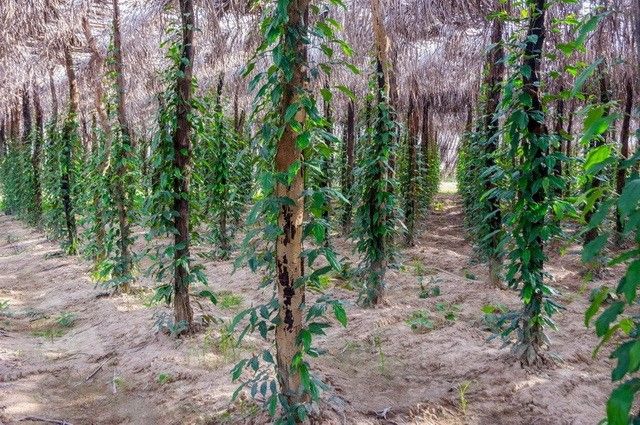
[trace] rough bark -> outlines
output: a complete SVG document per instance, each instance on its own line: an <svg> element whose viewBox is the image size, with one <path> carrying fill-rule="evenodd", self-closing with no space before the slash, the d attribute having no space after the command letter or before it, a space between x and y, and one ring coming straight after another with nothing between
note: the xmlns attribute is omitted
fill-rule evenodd
<svg viewBox="0 0 640 425"><path fill-rule="evenodd" d="M62 137L63 141L62 158L61 189L63 209L64 209L67 234L68 252L73 255L77 253L77 228L74 207L72 197L72 189L73 145L73 139L77 137L77 116L79 100L79 96L72 56L68 45L64 45L64 50L65 64L69 88L69 94L68 115L63 126Z"/></svg>
<svg viewBox="0 0 640 425"><path fill-rule="evenodd" d="M92 85L94 96L94 106L97 113L101 128L105 134L110 134L110 127L106 110L105 110L103 101L104 91L102 82L102 78L104 73L104 65L105 59L98 47L95 38L92 34L88 18L83 15L82 22L82 27L86 42L91 52L89 67L93 69L94 73L97 77Z"/></svg>
<svg viewBox="0 0 640 425"><path fill-rule="evenodd" d="M56 124L58 117L58 103L57 92L54 81L53 74L53 69L49 69L49 85L51 94L52 110L52 121Z"/></svg>
<svg viewBox="0 0 640 425"><path fill-rule="evenodd" d="M555 134L558 139L558 145L555 149L560 152L563 152L564 138L562 134L563 130L564 122L564 116L565 108L564 99L558 98L556 106L556 113L554 131ZM554 170L554 174L560 178L563 174L563 169L561 161L557 161ZM563 91L562 85L559 91Z"/></svg>
<svg viewBox="0 0 640 425"><path fill-rule="evenodd" d="M10 113L11 115L10 122L11 126L10 131L10 138L12 143L19 143L20 133L20 127L21 123L20 116L20 105L16 103Z"/></svg>
<svg viewBox="0 0 640 425"><path fill-rule="evenodd" d="M175 265L174 276L174 314L176 323L185 323L189 333L192 329L193 319L193 314L189 299L189 261L190 257L189 206L188 195L189 191L191 160L191 145L190 140L191 124L189 118L191 106L193 63L194 54L193 45L194 12L192 0L180 0L180 11L182 27L182 60L179 65L179 75L176 87L177 92L176 125L175 132L173 136L174 156L173 168L179 172L181 177L174 179L174 190L175 194L174 209L177 214L174 220L175 231L174 242L177 247L174 258Z"/></svg>
<svg viewBox="0 0 640 425"><path fill-rule="evenodd" d="M30 92L29 88L26 83L22 92L22 121L23 125L22 132L22 142L24 146L29 146L31 142L30 138L32 129L32 117L30 101Z"/></svg>
<svg viewBox="0 0 640 425"><path fill-rule="evenodd" d="M422 115L421 138L421 148L422 158L425 170L425 175L429 174L427 170L428 164L429 153L430 145L429 139L430 133L430 103L426 96L423 96L422 105Z"/></svg>
<svg viewBox="0 0 640 425"><path fill-rule="evenodd" d="M631 116L633 105L633 89L631 77L628 77L626 84L626 97L624 109L624 113L621 130L620 143L620 160L622 161L629 158L629 141ZM618 167L616 178L616 193L621 194L626 182L626 171L623 167ZM623 224L619 210L616 210L616 230L620 235L623 231L624 223Z"/></svg>
<svg viewBox="0 0 640 425"><path fill-rule="evenodd" d="M297 282L304 274L302 251L302 243L304 204L304 176L300 169L289 186L278 182L276 189L276 197L291 199L292 203L281 205L277 223L282 230L276 241L276 258L277 288L279 304L279 321L276 327L276 349L277 373L281 392L292 406L307 400L301 390L301 378L297 372L291 369L292 359L301 349L297 339L303 325L303 315L302 306L305 300L305 287ZM306 72L307 54L302 38L295 37L293 41L287 41L286 50L295 56L291 80L284 83L280 109L283 115L291 104L297 103L300 90L304 88L307 78ZM302 153L296 143L296 133L288 124L277 143L275 159L276 172L284 173L297 161L302 160ZM288 6L288 14L287 33L306 34L309 0L292 0ZM306 119L305 109L299 109L294 118L301 123Z"/></svg>

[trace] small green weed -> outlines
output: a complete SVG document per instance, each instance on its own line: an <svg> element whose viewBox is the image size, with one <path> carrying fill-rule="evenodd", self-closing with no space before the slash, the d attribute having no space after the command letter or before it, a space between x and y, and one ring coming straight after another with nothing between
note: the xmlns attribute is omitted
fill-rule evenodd
<svg viewBox="0 0 640 425"><path fill-rule="evenodd" d="M424 333L430 330L434 329L434 324L429 315L427 311L421 310L415 310L409 317L406 322L414 332L419 333Z"/></svg>
<svg viewBox="0 0 640 425"><path fill-rule="evenodd" d="M466 394L469 388L472 383L471 381L463 381L458 387L459 402L460 408L463 414L466 415L467 412L468 402L466 398Z"/></svg>
<svg viewBox="0 0 640 425"><path fill-rule="evenodd" d="M440 312L446 320L451 321L455 321L460 310L460 306L458 304L454 304L445 302L440 302L435 304L436 311Z"/></svg>
<svg viewBox="0 0 640 425"><path fill-rule="evenodd" d="M218 305L221 309L230 310L234 310L239 308L243 303L243 298L241 295L235 294L229 291L224 291L217 294Z"/></svg>
<svg viewBox="0 0 640 425"><path fill-rule="evenodd" d="M163 385L169 383L173 381L173 376L167 373L159 373L157 377L156 378L156 382L157 382L161 385Z"/></svg>
<svg viewBox="0 0 640 425"><path fill-rule="evenodd" d="M75 314L71 312L64 312L59 315L56 319L56 323L60 326L64 328L67 328L72 327L75 322L76 318Z"/></svg>

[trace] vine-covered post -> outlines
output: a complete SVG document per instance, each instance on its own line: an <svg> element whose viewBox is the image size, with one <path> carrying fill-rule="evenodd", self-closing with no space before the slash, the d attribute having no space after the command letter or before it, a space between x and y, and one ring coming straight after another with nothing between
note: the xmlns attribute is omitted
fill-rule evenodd
<svg viewBox="0 0 640 425"><path fill-rule="evenodd" d="M342 213L342 228L344 234L349 234L351 230L352 215L353 207L352 203L353 201L352 191L353 181L353 175L355 160L355 106L353 100L349 100L347 104L347 113L345 129L345 136L343 142L343 148L342 159L343 163L342 178L342 194L349 201L344 203L344 207Z"/></svg>
<svg viewBox="0 0 640 425"><path fill-rule="evenodd" d="M2 159L6 154L6 143L5 122L5 116L1 116L0 119L0 159Z"/></svg>
<svg viewBox="0 0 640 425"><path fill-rule="evenodd" d="M31 101L30 96L30 92L28 84L25 84L22 91L22 144L25 146L29 146L31 143L32 119L32 113L30 105Z"/></svg>
<svg viewBox="0 0 640 425"><path fill-rule="evenodd" d="M115 102L118 127L116 134L120 139L115 154L114 197L116 201L118 213L119 236L117 241L119 250L118 265L114 268L115 276L119 283L119 288L124 292L128 292L130 283L133 264L131 249L132 242L131 227L132 192L131 159L133 155L133 146L131 134L126 116L124 68L122 53L122 46L120 26L120 17L119 0L113 0L113 61L115 77L115 89L116 93Z"/></svg>
<svg viewBox="0 0 640 425"><path fill-rule="evenodd" d="M491 48L487 54L486 73L484 82L486 93L483 128L484 126L484 145L483 153L485 170L493 170L496 165L496 156L499 146L499 117L497 113L505 70L504 61L504 51L502 45L503 21L499 18L494 18L492 25L491 40ZM496 185L492 179L493 173L483 176L486 201L485 213L487 230L483 238L487 238L486 242L480 242L486 245L488 258L490 283L495 286L499 286L501 279L502 255L499 251L502 222L499 198L496 194Z"/></svg>
<svg viewBox="0 0 640 425"><path fill-rule="evenodd" d="M62 133L61 179L60 186L66 226L68 250L68 254L76 255L78 242L77 228L73 198L73 182L74 161L74 151L78 136L78 128L77 115L78 111L79 95L73 60L71 54L69 45L65 44L64 49L65 65L69 88L69 100L67 116L63 124Z"/></svg>
<svg viewBox="0 0 640 425"><path fill-rule="evenodd" d="M175 245L174 264L174 314L176 323L185 323L187 332L191 331L193 319L193 314L189 299L190 261L189 206L189 187L191 155L191 145L190 140L191 124L190 120L193 64L194 54L193 45L194 23L194 12L192 0L180 0L180 10L182 34L181 59L177 76L176 87L177 104L176 109L176 125L173 135L174 158L173 167L179 175L174 181L174 209L175 213L174 224L175 230L174 241Z"/></svg>
<svg viewBox="0 0 640 425"><path fill-rule="evenodd" d="M417 210L417 176L417 149L418 127L419 122L417 108L414 101L414 95L412 92L409 97L409 103L407 115L407 131L406 180L404 190L405 194L404 211L404 217L406 229L405 240L406 245L410 247L415 246L415 229Z"/></svg>
<svg viewBox="0 0 640 425"><path fill-rule="evenodd" d="M397 127L390 102L389 76L391 72L391 65L388 58L388 39L382 22L381 5L379 0L371 0L371 5L374 33L374 44L376 55L374 80L370 84L374 92L373 107L366 117L373 120L373 125L365 127L367 140L362 155L359 155L358 167L360 200L356 213L356 226L353 233L357 240L356 248L364 256L360 267L363 281L361 300L364 305L376 305L383 300L385 289L385 274L393 256L393 238L395 231L395 213L396 208L393 165L393 148L397 134Z"/></svg>
<svg viewBox="0 0 640 425"><path fill-rule="evenodd" d="M527 136L523 141L524 154L527 161L527 166L531 166L531 174L523 191L523 197L529 197L534 204L545 205L545 190L536 190L535 186L547 176L549 171L544 164L548 151L545 147L546 130L543 118L534 115L543 113L540 97L540 73L542 54L545 36L545 24L546 4L545 0L533 0L523 59L523 63L531 72L523 72L523 91L531 98L531 104L523 109L528 116ZM522 264L521 275L525 297L525 307L523 312L522 341L523 347L521 361L531 364L540 358L539 350L545 343L545 337L543 333L543 321L541 315L543 307L544 251L544 242L540 232L545 227L546 212L531 211L530 223L522 223L521 232L522 241L529 246L520 253L524 256L526 252L530 254L529 264Z"/></svg>
<svg viewBox="0 0 640 425"><path fill-rule="evenodd" d="M301 167L302 153L296 142L297 133L289 122L285 127L276 147L275 160L276 172L290 176L288 184L279 181L276 186L276 196L287 201L282 203L278 216L278 225L282 232L276 239L276 257L277 289L279 305L278 322L276 329L277 374L282 394L286 396L289 405L294 406L305 401L300 390L302 376L291 369L293 358L300 350L300 342L298 336L303 326L302 305L305 299L305 286L296 284L304 276L302 252L302 230L304 211L304 181ZM299 101L299 92L303 89L307 79L306 71L307 51L304 40L306 36L308 23L306 19L309 0L292 0L287 7L288 22L284 26L284 34L283 53L289 60L291 79L283 81L280 111L288 111L295 109L295 121L301 125L305 120L306 113Z"/></svg>
<svg viewBox="0 0 640 425"><path fill-rule="evenodd" d="M33 92L33 100L35 116L35 126L33 136L33 146L31 160L33 171L34 211L34 220L36 224L40 223L42 211L42 195L41 172L41 164L42 148L44 137L44 127L43 112L40 100L40 96L37 87L34 85Z"/></svg>

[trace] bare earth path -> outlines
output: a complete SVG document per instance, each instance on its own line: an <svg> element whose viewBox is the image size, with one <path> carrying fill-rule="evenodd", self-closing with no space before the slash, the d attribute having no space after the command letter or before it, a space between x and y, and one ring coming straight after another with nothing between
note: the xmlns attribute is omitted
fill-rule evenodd
<svg viewBox="0 0 640 425"><path fill-rule="evenodd" d="M370 311L356 306L357 293L334 280L332 292L348 302L349 328L334 326L321 344L328 352L314 363L314 371L331 385L320 406L324 424L595 424L603 417L603 406L610 388L609 375L611 366L605 350L595 361L590 353L597 342L591 329L585 329L582 322L589 291L604 282L585 283L579 276L579 254L572 247L564 257L553 253L548 270L554 277L566 310L557 316L559 331L550 333L556 364L540 370L521 368L497 339L487 343L488 332L483 325L482 306L499 303L517 309L518 294L488 286L483 266L472 264L472 249L464 238L461 212L455 196L441 196L439 210L430 216L416 247L403 251L403 267L388 274L388 303ZM228 373L235 362L264 346L259 339L250 339L235 351L225 338L223 325L240 309L265 298L256 289L259 278L244 270L231 274L231 262L206 262L207 272L213 290L234 292L241 305L212 306L203 301L197 313L213 316L217 322L193 337L177 340L153 330L157 316L170 310L151 302L151 291L145 289L134 295L108 297L91 282L89 264L61 254L57 245L11 217L0 216L0 424L12 424L28 417L64 420L72 424L263 424L269 421L246 399L229 406L229 398L235 387ZM428 315L435 329L416 334L405 322L416 310ZM440 287L441 295L424 299L419 298L420 284ZM340 250L349 255L349 244L338 240ZM606 283L614 284L616 276L605 275ZM453 313L447 321L444 309ZM153 285L142 278L142 285Z"/></svg>

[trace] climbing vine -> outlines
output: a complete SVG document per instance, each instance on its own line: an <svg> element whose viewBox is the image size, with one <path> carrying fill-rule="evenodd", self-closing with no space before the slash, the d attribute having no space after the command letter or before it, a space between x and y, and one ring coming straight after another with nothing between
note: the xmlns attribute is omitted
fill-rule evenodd
<svg viewBox="0 0 640 425"><path fill-rule="evenodd" d="M365 137L361 141L361 148L355 172L357 185L357 206L355 217L353 236L357 242L356 249L362 256L360 267L362 282L361 302L365 305L375 305L383 298L385 283L384 277L387 269L394 262L393 238L396 232L399 214L396 196L397 190L397 183L390 171L390 159L396 143L397 126L392 108L379 82L382 72L379 64L370 84L372 93L368 99L373 105L370 112L371 125L366 127Z"/></svg>
<svg viewBox="0 0 640 425"><path fill-rule="evenodd" d="M328 121L318 111L314 95L302 74L309 65L308 76L313 79L322 73L330 74L333 65L345 63L333 49L339 45L343 58L351 55L351 48L334 34L341 28L338 22L328 16L329 4L310 6L304 1L279 0L268 5L261 24L262 41L244 74L249 75L264 61L268 67L255 73L249 85L250 90L257 90L253 114L262 123L254 140L254 149L259 152L256 203L248 214L247 224L252 227L245 238L242 254L236 264L246 263L254 271L260 268L267 270L262 285L274 289L271 300L265 304L245 310L235 318L232 327L246 322L239 339L256 328L264 339L268 339L269 331L275 330L275 356L270 349L240 362L233 369L232 378L242 382L235 395L243 388L250 388L252 397L259 395L272 416L279 412L277 423L297 423L306 419L313 403L317 402L323 385L311 372L307 358L319 356L320 352L313 344L315 336L324 335L327 325L326 312L330 307L340 323L346 326L347 318L341 303L325 295L302 303L305 287L320 290L319 278L331 270L340 270L340 265L332 248L325 244L328 223L322 217L330 198L341 196L330 187L304 187L303 173L313 167L316 161L329 157L338 141L328 130ZM305 51L314 46L321 48L326 60L308 65ZM301 213L305 205L309 214L306 223L293 224L292 212ZM294 257L289 261L282 250L300 256L300 270ZM282 169L282 158L287 155L296 157ZM302 243L309 238L311 247L302 251ZM332 95L330 90L323 90L323 96L329 101ZM244 379L242 374L247 369L252 377ZM340 1L334 0L330 4L345 7ZM299 277L292 279L289 273L299 273ZM319 265L319 258L324 258L326 265ZM351 94L345 87L338 87L341 91ZM288 194L298 196L302 199L292 199ZM307 7L311 15L307 21Z"/></svg>

